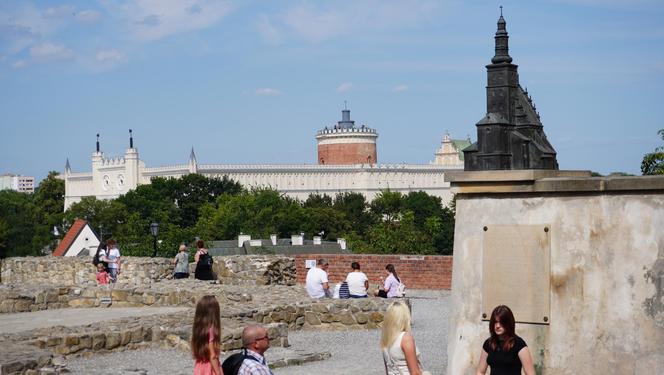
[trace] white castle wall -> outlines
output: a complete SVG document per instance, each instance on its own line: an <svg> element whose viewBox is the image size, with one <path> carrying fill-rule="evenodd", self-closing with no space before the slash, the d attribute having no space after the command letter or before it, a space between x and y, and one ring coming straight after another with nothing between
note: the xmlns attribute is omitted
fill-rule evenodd
<svg viewBox="0 0 664 375"><path fill-rule="evenodd" d="M149 168L139 159L137 149L129 149L123 158L105 158L103 153L93 153L92 158L92 172L84 173L74 173L65 170L65 209L85 196L94 196L100 199L114 199L141 184L149 184L152 177L178 178L190 173L200 173L208 177L220 177L227 176L246 187L271 187L293 198L305 199L312 193L333 195L346 192L355 192L363 194L370 200L383 190L387 189L404 193L420 190L441 198L444 204L448 204L452 198L448 183L444 181L444 173L448 168L436 165L410 165L406 164L382 165L359 164L355 165L276 165L272 164L256 165L240 165L222 164L198 165L193 158L188 164Z"/></svg>

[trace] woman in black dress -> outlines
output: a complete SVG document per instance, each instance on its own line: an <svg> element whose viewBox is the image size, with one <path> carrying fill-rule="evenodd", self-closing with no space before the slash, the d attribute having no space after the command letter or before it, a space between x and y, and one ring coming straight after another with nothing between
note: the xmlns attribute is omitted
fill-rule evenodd
<svg viewBox="0 0 664 375"><path fill-rule="evenodd" d="M526 375L535 375L535 371L529 350L524 340L515 334L515 320L512 311L506 305L500 305L495 308L491 315L489 326L491 337L484 342L482 352L476 374L481 375L486 373L487 367L491 367L491 375L521 375L522 366Z"/></svg>

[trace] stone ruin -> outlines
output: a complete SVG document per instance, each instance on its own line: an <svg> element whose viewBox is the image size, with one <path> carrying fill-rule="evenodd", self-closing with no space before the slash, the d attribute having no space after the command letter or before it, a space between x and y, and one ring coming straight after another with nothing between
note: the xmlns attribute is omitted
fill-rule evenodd
<svg viewBox="0 0 664 375"><path fill-rule="evenodd" d="M213 282L192 279L173 280L170 259L158 258L124 257L122 271L117 284L97 286L95 280L95 270L88 258L70 257L38 257L10 258L2 260L0 276L0 314L29 312L42 310L103 307L183 307L174 312L165 314L129 317L71 327L62 326L7 332L0 332L0 374L36 374L57 373L66 368L66 359L78 356L90 356L105 352L138 349L155 346L190 351L189 343L195 303L201 296L211 294L219 300L222 312L222 350L226 352L241 348L241 332L244 326L257 323L265 325L269 332L272 346L289 346L287 333L291 330L312 329L325 330L374 329L379 328L389 302L379 298L355 300L316 300L309 298L301 285L297 285L294 258L272 255L214 257L214 270L219 279ZM327 358L331 354L325 353L305 353L293 358L276 359L270 366L277 367Z"/></svg>

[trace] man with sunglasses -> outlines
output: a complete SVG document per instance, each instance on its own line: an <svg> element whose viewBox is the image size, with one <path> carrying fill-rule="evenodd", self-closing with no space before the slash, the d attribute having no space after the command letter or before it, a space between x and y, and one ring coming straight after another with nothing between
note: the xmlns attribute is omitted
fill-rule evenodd
<svg viewBox="0 0 664 375"><path fill-rule="evenodd" d="M269 348L270 344L269 340L270 340L267 330L263 327L259 325L251 325L244 328L242 335L243 346L246 349L245 358L238 372L238 375L273 375L263 355Z"/></svg>

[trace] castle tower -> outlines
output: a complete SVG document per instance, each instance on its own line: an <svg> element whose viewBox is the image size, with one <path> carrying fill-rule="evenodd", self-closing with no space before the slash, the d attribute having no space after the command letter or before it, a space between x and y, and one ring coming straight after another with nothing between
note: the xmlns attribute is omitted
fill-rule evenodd
<svg viewBox="0 0 664 375"><path fill-rule="evenodd" d="M139 182L139 167L140 161L138 151L133 144L133 133L131 129L129 129L130 138L129 147L125 152L124 161L125 176L119 175L118 178L117 185L119 190L124 192L126 188L132 189L138 186Z"/></svg>
<svg viewBox="0 0 664 375"><path fill-rule="evenodd" d="M344 165L353 164L377 164L376 140L378 136L375 130L363 125L360 127L356 127L354 122L350 118L350 110L345 108L342 112L342 119L330 129L327 127L318 131L316 136L318 148L318 164Z"/></svg>
<svg viewBox="0 0 664 375"><path fill-rule="evenodd" d="M556 152L547 139L538 113L530 95L519 85L518 66L512 63L513 59L509 54L507 29L502 13L497 23L497 30L495 34L495 55L486 67L487 71L487 108L485 117L477 123L477 142L464 149L464 169L468 171L485 170L544 169L557 170Z"/></svg>

